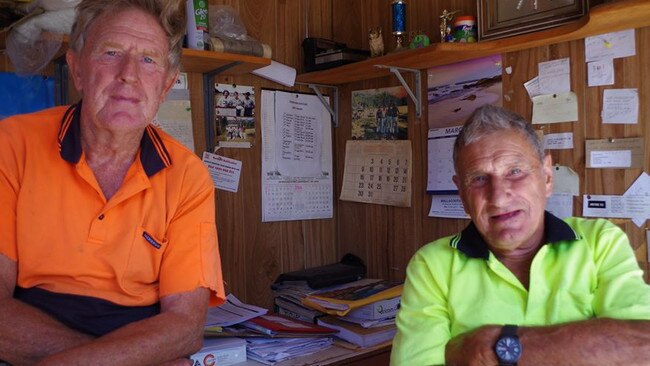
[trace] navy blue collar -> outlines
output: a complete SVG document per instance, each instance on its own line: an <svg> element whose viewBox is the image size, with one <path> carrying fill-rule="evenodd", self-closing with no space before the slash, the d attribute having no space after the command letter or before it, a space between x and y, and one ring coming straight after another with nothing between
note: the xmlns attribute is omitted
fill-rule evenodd
<svg viewBox="0 0 650 366"><path fill-rule="evenodd" d="M58 135L58 142L60 150L60 154L63 159L74 164L79 163L82 153L80 125L81 105L81 100L78 104L70 106L64 115ZM172 162L171 157L164 144L157 130L152 125L148 125L145 129L140 146L140 159L146 174L150 177L166 167L171 166Z"/></svg>
<svg viewBox="0 0 650 366"><path fill-rule="evenodd" d="M487 245L472 221L463 231L452 238L450 245L456 248L469 257L474 258L482 258L487 260L489 257L489 250ZM574 241L580 239L579 235L565 222L547 211L544 212L544 233L545 237L544 244L551 244L563 241Z"/></svg>

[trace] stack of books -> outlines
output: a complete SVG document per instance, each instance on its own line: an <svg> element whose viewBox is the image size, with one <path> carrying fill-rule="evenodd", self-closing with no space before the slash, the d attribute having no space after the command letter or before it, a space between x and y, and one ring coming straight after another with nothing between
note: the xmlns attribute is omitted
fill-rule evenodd
<svg viewBox="0 0 650 366"><path fill-rule="evenodd" d="M274 293L274 309L277 313L305 321L316 323L318 318L327 315L323 312L312 308L303 304L302 300L312 293L320 290L335 288L340 285L356 281L363 278L366 272L365 266L359 258L351 254L346 254L339 263L332 264L281 274L271 286Z"/></svg>
<svg viewBox="0 0 650 366"><path fill-rule="evenodd" d="M395 318L399 309L402 287L402 283L376 279L365 279L342 285L337 288L311 293L303 299L303 304L330 315L317 318L317 324L340 331L335 336L360 347L371 347L390 342L396 333Z"/></svg>

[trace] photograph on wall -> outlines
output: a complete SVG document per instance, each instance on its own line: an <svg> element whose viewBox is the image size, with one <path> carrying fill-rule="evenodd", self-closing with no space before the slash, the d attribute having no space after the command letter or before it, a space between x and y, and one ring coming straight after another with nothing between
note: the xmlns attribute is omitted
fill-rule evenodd
<svg viewBox="0 0 650 366"><path fill-rule="evenodd" d="M433 67L427 70L427 80L428 120L430 129L457 126L462 125L475 109L486 104L502 106L502 64L500 54L452 64Z"/></svg>
<svg viewBox="0 0 650 366"><path fill-rule="evenodd" d="M407 103L408 95L403 86L376 89L360 90L352 92L352 140L404 140L408 139L408 108Z"/></svg>
<svg viewBox="0 0 650 366"><path fill-rule="evenodd" d="M256 129L255 112L255 91L253 86L240 86L232 84L215 84L215 130L216 142L218 147L231 147L250 148L255 138Z"/></svg>

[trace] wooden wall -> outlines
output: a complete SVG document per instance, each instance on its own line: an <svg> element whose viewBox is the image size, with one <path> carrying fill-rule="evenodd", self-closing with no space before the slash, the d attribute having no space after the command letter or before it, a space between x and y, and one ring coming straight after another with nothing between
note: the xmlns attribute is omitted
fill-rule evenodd
<svg viewBox="0 0 650 366"><path fill-rule="evenodd" d="M412 187L412 208L402 208L334 200L335 214L333 219L261 223L261 140L259 132L251 149L222 148L217 153L243 162L239 193L216 190L217 221L226 289L244 301L270 307L273 302L269 284L282 272L335 262L347 251L358 255L368 264L369 276L403 280L406 264L414 252L424 244L439 237L455 233L468 223L464 220L440 219L427 217L431 199L426 193L427 148L426 143L428 125L425 117L416 120L411 103L409 121L409 138L412 142L414 163ZM567 57L571 57L572 89L579 98L579 122L540 126L547 132L574 132L574 150L552 151L555 162L572 167L581 177L581 193L604 194L622 194L640 173L641 169L584 169L584 139L600 138L645 137L646 150L645 171L650 171L650 35L650 27L637 30L637 56L615 60L616 80L615 88L639 88L641 121L636 125L602 125L599 117L603 87L588 88L585 83L584 42L575 41L504 54L503 65L513 67L512 75L503 74L504 104L530 119L532 105L521 83L535 76L538 62ZM313 37L331 38L357 48L368 48L367 31L370 27L382 26L387 51L394 48L394 40L390 33L390 0L210 0L210 5L228 4L240 14L250 36L271 45L274 59L302 70L302 50L300 45L306 33ZM335 199L340 193L346 142L351 136L350 92L356 90L400 85L393 76L343 85L340 89L340 127L333 129L333 152L335 176ZM407 30L423 30L437 43L439 18L442 9L457 10L475 16L475 0L408 0ZM196 148L198 154L206 149L201 74L189 74ZM644 231L627 220L616 220L629 235L643 268L647 269ZM236 77L215 77L216 82L255 86L258 92L261 88L289 89L251 75ZM581 197L574 199L575 214L581 214ZM427 107L425 103L422 115L427 117ZM423 90L427 84L423 76Z"/></svg>
<svg viewBox="0 0 650 366"><path fill-rule="evenodd" d="M226 281L230 290L247 301L267 306L272 303L269 285L280 272L333 262L348 252L358 255L367 263L370 276L403 280L406 264L415 251L424 244L441 236L455 233L467 224L466 220L431 218L427 216L431 201L426 192L427 147L426 142L428 126L426 117L416 120L411 104L409 122L409 138L412 142L414 163L412 208L402 208L335 200L335 218L331 220L309 220L297 222L260 223L260 138L250 150L222 149L218 153L245 161L239 194L217 191L218 225ZM637 56L615 61L616 77L615 88L639 88L641 99L640 123L636 125L602 125L599 117L604 87L588 88L585 83L584 44L581 40L503 54L503 67L512 66L512 75L503 74L504 105L530 118L532 105L522 84L536 75L538 62L571 57L572 87L579 99L579 122L539 126L546 132L574 132L575 149L553 151L554 162L571 167L581 175L581 193L604 194L622 194L643 170L584 169L584 139L614 137L618 138L645 136L647 156L650 149L650 110L650 89L648 68L650 41L650 29L644 28L637 31ZM356 48L368 48L367 29L381 25L387 50L393 50L395 42L390 33L390 0L291 0L245 1L228 2L239 11L251 35L273 46L275 60L292 65L301 70L302 58L300 45L305 33L305 11L307 15L309 36L331 38ZM339 197L344 167L345 143L351 137L351 91L356 90L400 85L393 76L348 84L340 87L339 126L333 130L335 178L335 197ZM443 9L460 10L462 14L476 15L475 0L409 0L407 10L407 30L424 30L434 42L439 41L439 15ZM615 220L627 232L643 268L647 269L644 231L627 220ZM254 77L225 78L220 81L279 88ZM575 215L581 213L581 196L574 199ZM650 158L646 158L644 170L649 171ZM425 104L422 115L428 115Z"/></svg>

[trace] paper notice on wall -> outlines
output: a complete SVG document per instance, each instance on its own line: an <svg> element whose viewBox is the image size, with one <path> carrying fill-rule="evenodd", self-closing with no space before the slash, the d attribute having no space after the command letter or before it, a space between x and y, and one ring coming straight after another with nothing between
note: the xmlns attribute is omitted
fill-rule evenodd
<svg viewBox="0 0 650 366"><path fill-rule="evenodd" d="M604 90L603 99L603 108L601 114L601 116L603 123L629 124L634 124L638 123L639 101L638 89L634 88L628 89L608 89Z"/></svg>
<svg viewBox="0 0 650 366"><path fill-rule="evenodd" d="M650 176L646 172L642 172L632 185L628 188L624 194L624 196L631 195L635 195L650 196ZM632 221L639 227L643 226L648 217L639 216L637 217L632 217Z"/></svg>
<svg viewBox="0 0 650 366"><path fill-rule="evenodd" d="M202 160L208 169L216 188L231 192L237 192L241 174L242 162L237 160L218 155L208 152L204 152Z"/></svg>
<svg viewBox="0 0 650 366"><path fill-rule="evenodd" d="M644 138L623 138L621 139L605 139L585 140L586 168L643 168L645 154L644 153Z"/></svg>
<svg viewBox="0 0 650 366"><path fill-rule="evenodd" d="M616 196L618 195L583 195L583 216L588 217L619 218L650 217L650 196L630 195Z"/></svg>
<svg viewBox="0 0 650 366"><path fill-rule="evenodd" d="M545 62L539 62L538 67L539 89L541 94L550 94L567 93L571 91L570 86L570 58L564 58Z"/></svg>
<svg viewBox="0 0 650 366"><path fill-rule="evenodd" d="M537 96L542 94L540 90L539 81L539 77L536 76L523 84L528 94L531 99Z"/></svg>
<svg viewBox="0 0 650 366"><path fill-rule="evenodd" d="M568 132L566 133L558 133L548 134L543 136L544 149L550 150L567 149L574 149L573 142L573 132Z"/></svg>
<svg viewBox="0 0 650 366"><path fill-rule="evenodd" d="M627 30L602 34L585 38L585 54L586 62L589 62L597 60L610 59L633 56L636 54L635 44L635 30L632 29Z"/></svg>
<svg viewBox="0 0 650 366"><path fill-rule="evenodd" d="M553 193L562 194L567 194L575 196L579 195L579 175L569 167L557 165L553 167Z"/></svg>
<svg viewBox="0 0 650 366"><path fill-rule="evenodd" d="M578 121L578 104L576 94L572 92L558 94L540 95L533 98L533 109L532 124L539 124Z"/></svg>
<svg viewBox="0 0 650 366"><path fill-rule="evenodd" d="M554 193L547 199L546 206L546 210L561 219L573 216L573 195L569 194L559 193Z"/></svg>
<svg viewBox="0 0 650 366"><path fill-rule="evenodd" d="M614 73L613 60L610 59L588 62L587 64L588 86L593 87L593 86L612 85L614 84Z"/></svg>
<svg viewBox="0 0 650 366"><path fill-rule="evenodd" d="M430 210L428 214L429 217L453 218L462 219L470 219L465 210L459 195L436 195L432 197L432 201Z"/></svg>

